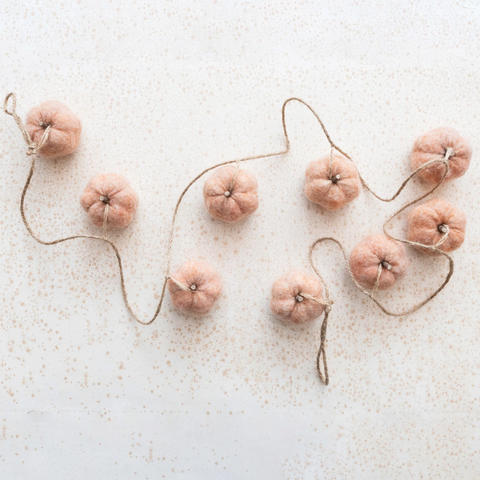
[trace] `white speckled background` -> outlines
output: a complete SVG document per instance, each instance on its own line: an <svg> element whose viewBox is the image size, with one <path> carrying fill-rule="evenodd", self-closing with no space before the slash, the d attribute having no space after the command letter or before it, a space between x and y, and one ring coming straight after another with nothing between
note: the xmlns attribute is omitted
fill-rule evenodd
<svg viewBox="0 0 480 480"><path fill-rule="evenodd" d="M133 322L123 305L115 261L106 245L78 241L51 247L37 245L24 229L19 213L20 193L30 167L23 140L11 116L0 116L0 302L0 467L2 479L365 479L477 479L480 468L479 297L479 203L480 7L474 1L276 1L266 2L5 0L0 7L0 96L14 90L18 95L18 112L23 118L29 108L51 98L65 102L82 118L84 130L79 151L67 160L40 160L27 201L27 214L35 230L46 240L81 232L98 233L79 205L79 194L91 176L104 171L127 175L140 195L140 208L132 227L112 235L124 256L130 297L144 319L154 311L162 281L168 226L178 194L197 173L214 163L284 148L280 110L284 99L297 95L317 109L336 143L353 155L364 177L383 195L391 194L409 172L409 155L415 137L441 124L454 126L473 142L474 156L468 175L442 188L438 195L466 211L469 220L467 238L462 249L454 253L456 273L444 292L421 311L406 318L388 318L354 288L335 246L323 246L316 258L335 300L327 337L331 386L322 386L315 372L319 322L306 329L285 327L269 314L269 293L273 280L293 267L308 269L308 247L317 236L336 235L350 251L363 236L380 231L384 218L427 187L417 179L396 204L382 204L365 192L347 209L330 214L308 202L303 192L304 169L311 160L328 151L327 142L306 108L291 104L286 115L293 146L289 155L247 164L259 181L260 208L249 220L234 226L212 220L204 209L200 182L188 193L180 212L173 257L174 267L189 258L206 259L220 269L226 290L211 314L201 320L176 313L168 299L157 321L147 328ZM382 297L394 308L409 306L433 290L447 270L444 260L427 258L410 250L411 275ZM404 220L398 220L397 231L404 232Z"/></svg>

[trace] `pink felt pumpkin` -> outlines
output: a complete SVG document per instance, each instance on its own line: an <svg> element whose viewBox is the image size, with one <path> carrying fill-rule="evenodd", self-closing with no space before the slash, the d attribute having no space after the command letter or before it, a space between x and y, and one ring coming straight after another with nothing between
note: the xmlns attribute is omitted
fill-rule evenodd
<svg viewBox="0 0 480 480"><path fill-rule="evenodd" d="M463 212L441 199L433 199L423 204L418 206L409 213L407 223L407 240L425 245L436 245L448 231L445 241L437 248L445 252L450 252L459 248L462 244L465 238L466 226L466 216ZM417 249L431 256L440 254L430 249L414 246Z"/></svg>
<svg viewBox="0 0 480 480"><path fill-rule="evenodd" d="M453 150L452 155L448 158L449 171L444 180L446 182L457 178L465 174L469 166L472 154L472 149L469 142L460 135L458 131L450 127L441 127L430 131L416 140L413 149L411 159L412 169L415 170L424 164L435 159L440 159L444 158L449 148ZM445 170L445 166L441 162L435 163L419 172L418 175L431 184L438 184L440 181Z"/></svg>
<svg viewBox="0 0 480 480"><path fill-rule="evenodd" d="M172 302L176 308L184 312L199 314L205 314L209 312L220 295L222 290L222 281L220 276L215 268L207 263L194 261L187 261L169 278L167 286L171 297Z"/></svg>
<svg viewBox="0 0 480 480"><path fill-rule="evenodd" d="M252 214L258 207L258 184L255 176L246 170L240 169L233 165L229 165L218 169L205 183L203 191L205 204L208 211L213 217L220 219L228 223L234 223Z"/></svg>
<svg viewBox="0 0 480 480"><path fill-rule="evenodd" d="M366 288L374 289L378 273L379 265L382 267L378 289L384 290L393 286L398 279L404 275L408 267L409 263L402 244L393 240L382 234L376 234L368 237L359 243L353 250L350 256L350 267L353 275L359 284Z"/></svg>
<svg viewBox="0 0 480 480"><path fill-rule="evenodd" d="M270 307L273 314L274 314L286 323L299 324L305 324L312 321L321 315L324 310L324 305L306 297L310 296L324 303L324 288L322 282L316 277L312 275L308 275L298 271L292 271L278 280L272 286Z"/></svg>
<svg viewBox="0 0 480 480"><path fill-rule="evenodd" d="M109 207L107 219L107 225L114 227L125 227L129 225L135 213L138 203L138 196L126 178L119 174L100 174L93 177L89 182L82 194L80 201L82 206L88 214L93 224L99 227L103 226L105 210L107 203Z"/></svg>
<svg viewBox="0 0 480 480"><path fill-rule="evenodd" d="M38 144L43 136L46 128L50 126L48 136L40 151L43 156L51 158L55 158L67 155L75 151L79 144L81 131L81 123L79 118L65 105L58 101L48 101L38 106L33 108L28 112L26 120L26 129L34 143Z"/></svg>
<svg viewBox="0 0 480 480"><path fill-rule="evenodd" d="M323 157L310 163L306 171L305 193L310 200L328 210L336 210L341 208L359 196L361 189L361 184L357 169L354 163L340 154L333 154L332 163L330 169L330 154Z"/></svg>

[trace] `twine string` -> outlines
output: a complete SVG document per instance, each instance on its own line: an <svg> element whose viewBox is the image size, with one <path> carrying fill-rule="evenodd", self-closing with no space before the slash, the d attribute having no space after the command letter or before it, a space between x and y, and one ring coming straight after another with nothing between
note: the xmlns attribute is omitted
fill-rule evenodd
<svg viewBox="0 0 480 480"><path fill-rule="evenodd" d="M103 222L103 238L106 239L107 239L108 218L108 217L110 206L108 202L105 205L104 211Z"/></svg>
<svg viewBox="0 0 480 480"><path fill-rule="evenodd" d="M237 159L236 164L232 177L228 190L225 192L225 196L228 197L232 195L233 194L233 190L235 186L238 174L240 167L240 161L238 160ZM227 194L228 192L228 196Z"/></svg>
<svg viewBox="0 0 480 480"><path fill-rule="evenodd" d="M16 113L16 97L14 93L10 93L4 100L4 112L13 117L19 128L28 146L27 154L32 156L31 167L21 196L20 211L22 220L29 234L39 243L45 245L54 245L76 239L89 239L101 241L109 245L115 253L119 269L122 294L126 307L133 318L142 325L149 325L156 319L160 312L165 295L168 280L173 280L181 289L192 290L188 287L170 276L170 273L175 226L180 206L185 195L194 184L207 173L219 167L236 163L236 169L232 177L231 188L235 185L239 168L241 162L268 158L284 155L290 152L291 146L286 125L286 106L291 102L298 102L307 107L319 123L331 147L330 158L330 176L332 168L334 149L353 162L352 158L334 143L318 114L304 101L295 97L287 99L282 106L282 125L286 144L284 149L276 152L249 156L219 163L205 169L189 182L180 195L175 206L168 235L166 257L165 277L162 288L159 302L151 319L145 321L140 319L133 310L129 302L125 284L125 276L121 256L118 249L114 243L108 239L106 234L109 208L107 203L104 211L103 236L89 235L76 235L50 241L43 240L36 235L28 223L25 212L25 198L35 170L36 158L41 148L47 140L51 127L48 125L38 145L33 142L21 119ZM309 257L311 266L324 285L325 295L325 303L304 294L305 298L316 301L325 306L324 317L320 332L320 346L317 357L317 369L322 382L328 385L329 378L325 350L326 336L329 314L333 303L327 286L320 274L313 261L313 253L316 245L327 240L335 242L341 249L350 275L356 286L377 304L385 314L395 316L402 316L415 311L432 299L443 289L453 274L453 261L450 256L437 248L447 239L448 231L437 244L433 246L423 245L392 237L387 231L387 226L392 219L406 208L434 192L442 183L448 172L448 158L455 153L449 149L444 159L439 160L435 159L423 165L410 174L391 198L383 198L376 194L367 184L364 179L360 176L361 183L371 194L381 201L390 202L397 198L408 183L418 172L439 161L445 164L445 171L439 183L419 198L403 207L391 216L384 225L384 233L391 238L407 244L419 246L432 249L445 256L449 261L450 268L447 277L439 288L424 301L404 312L397 313L389 311L375 298L375 294L361 287L353 277L346 252L339 241L331 237L324 237L317 240L310 246ZM320 362L323 358L324 375L321 371ZM12 108L8 109L10 99Z"/></svg>

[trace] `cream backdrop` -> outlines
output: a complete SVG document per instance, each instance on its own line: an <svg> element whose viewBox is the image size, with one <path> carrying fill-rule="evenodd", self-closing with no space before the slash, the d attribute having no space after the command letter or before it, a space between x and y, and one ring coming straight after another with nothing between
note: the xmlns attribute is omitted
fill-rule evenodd
<svg viewBox="0 0 480 480"><path fill-rule="evenodd" d="M394 204L382 204L365 191L349 208L329 213L308 202L302 190L306 164L328 151L328 143L306 107L290 104L286 119L293 146L289 155L250 162L244 166L258 177L260 208L248 221L231 226L212 219L204 209L201 180L188 193L180 209L173 250L173 267L188 259L204 259L217 266L224 278L225 290L211 314L199 319L176 313L168 297L156 322L146 327L133 322L123 304L115 258L106 245L81 240L47 248L32 241L19 216L20 195L30 167L25 142L11 117L0 115L1 286L0 385L0 468L4 479L380 479L477 479L480 468L479 299L479 115L480 7L474 1L237 1L125 1L5 0L0 7L1 96L15 90L21 117L33 106L52 98L66 103L83 121L82 145L72 157L56 161L40 160L27 201L27 214L35 231L46 240L77 233L98 234L79 205L79 194L94 173L111 172L125 174L141 197L136 221L126 230L111 232L124 257L128 289L135 309L145 319L155 310L164 273L168 227L177 197L193 176L214 163L285 148L281 122L281 103L291 95L304 99L319 113L336 143L352 155L367 181L382 195L391 195L410 171L409 156L415 137L437 126L452 125L472 141L475 155L467 175L441 188L437 195L467 212L467 239L455 256L456 273L444 292L419 312L405 318L389 318L354 288L335 245L320 247L315 259L330 287L335 304L330 318L327 350L332 383L325 388L314 371L320 322L303 329L284 326L269 313L269 292L274 279L296 267L308 271L308 249L313 240L324 235L338 237L349 251L365 236L381 231L383 221L397 208L428 188L417 178ZM394 309L405 307L430 294L448 270L444 260L427 258L409 249L410 275L381 297ZM397 233L405 235L404 216L394 223Z"/></svg>

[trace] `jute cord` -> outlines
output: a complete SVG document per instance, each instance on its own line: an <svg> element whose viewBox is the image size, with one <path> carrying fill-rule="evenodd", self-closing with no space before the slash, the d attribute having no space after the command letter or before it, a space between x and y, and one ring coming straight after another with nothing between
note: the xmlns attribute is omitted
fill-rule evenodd
<svg viewBox="0 0 480 480"><path fill-rule="evenodd" d="M36 159L48 137L51 128L48 124L38 144L34 143L16 111L16 95L10 92L4 100L4 112L13 117L21 132L28 146L26 154L32 158L29 174L21 194L20 211L22 220L27 230L36 241L43 245L54 245L77 239L90 239L104 242L112 248L118 262L122 294L126 307L133 318L142 325L150 325L160 313L164 299L168 280L171 280L183 290L195 291L194 285L188 286L170 276L173 243L176 220L182 200L191 187L207 173L222 166L236 164L229 188L230 195L234 188L241 162L268 158L288 154L291 147L286 125L286 105L291 102L298 102L308 108L320 125L330 145L330 155L329 174L332 178L333 156L334 150L353 162L352 158L334 143L319 115L303 100L293 97L286 100L282 107L282 124L286 145L284 149L276 152L249 156L219 163L205 169L189 182L180 195L175 206L168 235L167 246L165 275L159 302L151 320L141 320L134 312L129 302L125 284L125 276L120 252L114 243L107 238L109 206L108 201L105 206L103 224L103 236L89 235L76 235L50 241L43 240L34 233L28 222L25 212L25 198L35 170ZM416 311L434 298L446 285L453 274L454 266L452 257L438 248L446 239L449 233L448 228L439 242L435 245L431 246L393 237L388 231L388 226L393 219L407 208L422 200L439 188L449 171L448 159L455 153L449 148L444 158L432 160L413 171L401 185L392 197L384 198L374 192L359 173L359 177L364 188L380 201L391 202L397 198L412 178L422 170L436 163L441 163L446 166L440 182L418 198L402 207L387 219L383 227L384 233L390 238L405 244L430 249L446 257L449 263L449 272L440 286L424 300L403 312L394 312L383 306L376 297L383 267L382 263L379 264L374 290L370 291L362 287L353 276L345 249L339 241L331 237L324 237L316 240L310 247L309 260L312 268L324 285L325 301L317 299L306 293L300 293L305 299L317 302L324 306L324 316L320 330L320 345L317 356L317 369L320 379L326 385L330 384L326 356L326 336L329 316L333 303L327 285L316 267L313 258L315 247L325 241L331 241L337 244L342 251L349 274L357 288L370 299L386 314L392 316L404 316ZM11 109L7 108L11 102ZM323 373L321 368L323 362Z"/></svg>

